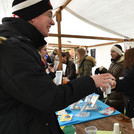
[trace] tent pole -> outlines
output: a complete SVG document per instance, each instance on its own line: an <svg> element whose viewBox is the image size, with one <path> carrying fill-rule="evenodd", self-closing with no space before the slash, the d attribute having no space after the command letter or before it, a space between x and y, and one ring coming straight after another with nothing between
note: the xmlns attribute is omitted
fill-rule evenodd
<svg viewBox="0 0 134 134"><path fill-rule="evenodd" d="M66 44L62 44L62 48L77 48L82 46L80 45L76 45ZM48 47L58 47L58 44L52 43L48 43Z"/></svg>
<svg viewBox="0 0 134 134"><path fill-rule="evenodd" d="M96 47L100 46L109 45L120 43L125 42L130 42L128 41L124 41L126 40L122 41L118 41L105 43L92 45L88 46L89 45L83 46L85 45L76 45L66 44L62 44L62 47L65 48L73 48L86 47L84 48L89 47ZM58 44L50 43L48 43L48 46L53 47L58 47Z"/></svg>
<svg viewBox="0 0 134 134"><path fill-rule="evenodd" d="M115 42L111 42L99 44L88 46L89 47L95 47L99 46L110 45L120 43L125 42L123 41L117 41Z"/></svg>
<svg viewBox="0 0 134 134"><path fill-rule="evenodd" d="M62 55L61 54L62 50L60 49L62 49L61 38L61 22L60 24L61 20L61 10L59 10L56 14L56 19L58 26L58 43L59 57L59 69L62 70Z"/></svg>
<svg viewBox="0 0 134 134"><path fill-rule="evenodd" d="M87 39L92 39L105 40L111 40L120 41L124 41L124 39L120 38L116 38L104 37L90 36L74 35L61 34L61 37L76 38L80 38ZM49 33L49 36L52 37L58 37L58 35L56 34Z"/></svg>
<svg viewBox="0 0 134 134"><path fill-rule="evenodd" d="M55 17L57 13L57 12L61 12L72 0L68 0L63 4L65 5L63 5L54 13L53 17Z"/></svg>

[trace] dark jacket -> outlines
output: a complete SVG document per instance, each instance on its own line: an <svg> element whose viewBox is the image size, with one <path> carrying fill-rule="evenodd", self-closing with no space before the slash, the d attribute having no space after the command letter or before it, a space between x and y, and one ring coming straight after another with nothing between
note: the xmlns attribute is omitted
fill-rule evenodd
<svg viewBox="0 0 134 134"><path fill-rule="evenodd" d="M120 93L115 92L117 91L112 91L110 92L112 93L107 95L107 99L106 99L105 103L112 107L113 107L119 111L123 113L124 113L125 101L125 97ZM112 61L108 70L106 68L102 67L103 69L102 68L101 72L106 73L110 73L117 79L120 77L124 76L123 75L124 70L123 67L124 56L122 56L116 61Z"/></svg>
<svg viewBox="0 0 134 134"><path fill-rule="evenodd" d="M124 93L124 94L133 98L134 98L134 94L133 96L134 92L134 64L131 70L129 69L125 70L124 77L124 79L118 80L117 79L117 84L115 90L116 88L116 91Z"/></svg>
<svg viewBox="0 0 134 134"><path fill-rule="evenodd" d="M124 79L120 80L117 81L117 85L116 86L115 91L122 93L127 97L126 111L126 115L130 117L131 118L133 118L134 116L134 64L132 68L133 69L127 69L125 72Z"/></svg>
<svg viewBox="0 0 134 134"><path fill-rule="evenodd" d="M115 62L111 61L113 62L111 63L109 69L108 70L104 67L103 66L99 68L96 69L96 73L95 74L101 73L99 74L105 73L109 73L113 75L114 77L118 79L118 78L123 76L124 72L123 66L124 56L122 56Z"/></svg>
<svg viewBox="0 0 134 134"><path fill-rule="evenodd" d="M110 73L116 78L122 77L124 72L123 66L124 56L121 56L120 59L115 62L112 62L109 68L108 72Z"/></svg>
<svg viewBox="0 0 134 134"><path fill-rule="evenodd" d="M65 76L70 80L77 78L76 77L76 68L74 63L72 63L74 62L67 59L67 63L66 64L67 66L65 72Z"/></svg>
<svg viewBox="0 0 134 134"><path fill-rule="evenodd" d="M57 119L55 115L55 112L62 109L86 96L91 93L96 89L95 84L92 78L88 76L77 80L74 80L65 85L61 85L57 86L52 80L50 76L43 70L41 63L41 58L36 48L37 48L41 45L44 45L44 39L42 35L29 23L21 19L15 18L5 18L3 21L3 25L0 25L0 36L6 37L7 41L3 42L0 46L0 133L3 134L61 134L63 133L59 126Z"/></svg>
<svg viewBox="0 0 134 134"><path fill-rule="evenodd" d="M93 68L96 64L96 62L94 58L90 56L85 56L79 65L79 75L78 73L77 78L88 75L89 76L93 75L92 74L92 66Z"/></svg>

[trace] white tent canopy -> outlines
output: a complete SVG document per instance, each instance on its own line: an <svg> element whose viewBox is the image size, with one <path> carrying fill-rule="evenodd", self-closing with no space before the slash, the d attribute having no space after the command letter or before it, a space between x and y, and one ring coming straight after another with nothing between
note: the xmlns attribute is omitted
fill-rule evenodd
<svg viewBox="0 0 134 134"><path fill-rule="evenodd" d="M133 38L134 36L134 9L133 11L134 5L134 1L132 0L112 0L114 1L108 0L71 0L69 4L67 5L65 9L77 17L88 23L108 32L121 36L125 38ZM11 14L11 4L13 0L0 0L0 18L2 18L4 16L10 16ZM58 7L63 5L67 0L51 0L52 6L53 4L54 9L58 8Z"/></svg>
<svg viewBox="0 0 134 134"><path fill-rule="evenodd" d="M66 29L70 30L70 35L71 34L72 34L79 29L80 29L78 33L80 35L84 35L101 36L108 37L125 38L129 39L134 37L134 27L133 29L134 21L134 11L133 9L134 5L134 1L132 0L124 1L126 0L116 0L112 1L106 0L79 0L62 0L56 1L51 0L55 9L55 2L58 6L58 4L65 3L66 1L70 1L70 3L64 8L70 13L72 14L68 16L74 15L79 21L77 19L77 23L73 24L74 20L72 19L67 19L65 14L64 16L64 10L63 13L63 22L61 22L62 26L61 25L62 32L64 35L65 27L69 27ZM71 44L75 44L81 45L83 44L88 46L93 45L95 41L97 45L98 44L109 42L105 40L97 40L93 41L89 40L87 41L84 39L79 40L75 39L68 39L63 38L62 41L63 44L68 42L70 40ZM92 30L91 25L98 29L100 30L97 30ZM81 25L80 21L84 21L83 25ZM85 33L81 33L83 28ZM74 30L71 30L75 28L76 25L78 27ZM70 29L70 25L72 25L71 29ZM51 42L52 40L53 39L48 40ZM66 22L66 26L64 25ZM91 24L90 25L86 25L89 24ZM94 31L95 31L95 35L94 32ZM104 33L107 32L106 34ZM78 41L74 41L75 40L76 40Z"/></svg>
<svg viewBox="0 0 134 134"><path fill-rule="evenodd" d="M88 23L97 27L108 32L113 33L120 36L127 38L133 38L134 36L134 12L133 8L134 6L134 1L132 0L115 0L111 1L107 0L71 0L69 4L67 5L65 9L77 17ZM56 6L66 2L66 0L51 0L55 9L55 3L57 4Z"/></svg>
<svg viewBox="0 0 134 134"><path fill-rule="evenodd" d="M68 6L66 8L67 10L84 21L97 27L120 36L127 38L133 38L134 36L134 9L133 11L134 5L134 1L132 0L111 0L113 1L107 0L72 0Z"/></svg>

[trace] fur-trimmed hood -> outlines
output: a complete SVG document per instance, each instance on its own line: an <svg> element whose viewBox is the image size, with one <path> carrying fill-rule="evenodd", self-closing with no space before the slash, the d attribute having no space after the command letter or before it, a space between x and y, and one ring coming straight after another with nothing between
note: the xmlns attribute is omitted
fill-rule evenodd
<svg viewBox="0 0 134 134"><path fill-rule="evenodd" d="M96 61L93 57L89 56L86 55L81 61L79 65L80 68L82 64L85 60L91 61L89 62L92 62L92 66L93 68L96 64Z"/></svg>
<svg viewBox="0 0 134 134"><path fill-rule="evenodd" d="M88 60L92 61L95 67L96 64L96 61L93 57L89 56L85 56L85 59Z"/></svg>
<svg viewBox="0 0 134 134"><path fill-rule="evenodd" d="M124 55L122 55L118 61L117 62L117 63L125 61L124 60Z"/></svg>

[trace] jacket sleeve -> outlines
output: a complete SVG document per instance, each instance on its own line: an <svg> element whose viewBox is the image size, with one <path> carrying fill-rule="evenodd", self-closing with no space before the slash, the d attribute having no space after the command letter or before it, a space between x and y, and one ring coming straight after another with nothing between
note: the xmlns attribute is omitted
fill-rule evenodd
<svg viewBox="0 0 134 134"><path fill-rule="evenodd" d="M54 83L49 75L44 72L40 65L37 61L38 59L32 55L27 52L29 51L19 48L10 48L12 49L7 49L4 56L2 58L2 62L1 60L2 66L1 70L2 69L1 73L2 77L2 84L4 92L6 92L12 99L17 100L19 101L17 102L23 103L44 112L48 113L52 111L53 112L60 110L77 101L91 93L96 89L95 84L92 78L88 76L76 80L72 80L72 81L65 85L58 85L58 86Z"/></svg>

